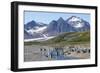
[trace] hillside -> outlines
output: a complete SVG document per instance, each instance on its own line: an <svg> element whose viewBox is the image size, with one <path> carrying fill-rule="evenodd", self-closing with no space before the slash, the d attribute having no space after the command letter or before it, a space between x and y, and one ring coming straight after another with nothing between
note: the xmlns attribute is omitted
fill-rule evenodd
<svg viewBox="0 0 100 73"><path fill-rule="evenodd" d="M29 42L25 42L25 45L59 45L63 46L61 45L74 44L78 44L89 43L90 41L90 32L89 31L87 32L69 32L61 34L58 36L49 40L45 41L37 42L38 41Z"/></svg>

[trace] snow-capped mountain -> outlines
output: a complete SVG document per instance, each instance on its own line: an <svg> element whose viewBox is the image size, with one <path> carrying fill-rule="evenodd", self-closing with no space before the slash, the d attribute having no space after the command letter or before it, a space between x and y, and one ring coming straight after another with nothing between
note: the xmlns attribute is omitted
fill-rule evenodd
<svg viewBox="0 0 100 73"><path fill-rule="evenodd" d="M82 19L78 17L74 16L73 16L69 18L67 22L69 23L67 24L69 24L73 27L78 28L82 28L84 25L84 23Z"/></svg>
<svg viewBox="0 0 100 73"><path fill-rule="evenodd" d="M32 21L31 21L24 25L24 28L27 30L33 29L37 29L37 28L46 26L46 24L34 21L33 19Z"/></svg>
<svg viewBox="0 0 100 73"><path fill-rule="evenodd" d="M34 21L32 21L24 25L24 30L25 28L24 32L25 31L24 33L26 38L26 36L31 36L33 38L28 37L25 39L29 39L38 38L45 37L43 33L44 31L47 27L47 25L42 23L38 23ZM28 34L25 33L26 31Z"/></svg>
<svg viewBox="0 0 100 73"><path fill-rule="evenodd" d="M80 32L81 31L88 31L90 28L90 24L84 20L79 17L73 16L71 17L68 19L67 18L67 23L72 27L74 31Z"/></svg>
<svg viewBox="0 0 100 73"><path fill-rule="evenodd" d="M48 35L56 35L60 33L67 32L75 32L88 31L90 28L90 24L84 20L80 18L75 16L71 16L71 17L66 20L64 20L61 16L56 22L55 20L51 21L48 27L47 28L48 31L46 31L50 34Z"/></svg>
<svg viewBox="0 0 100 73"><path fill-rule="evenodd" d="M30 37L25 39L41 40L46 40L54 37L62 33L67 32L79 32L86 31L90 30L90 24L86 21L85 20L80 18L81 17L74 16L69 17L67 20L65 20L61 17L57 20L52 20L49 24L45 24L43 23L34 21L34 20L24 25L25 32L24 33L25 35L23 36L27 36Z"/></svg>

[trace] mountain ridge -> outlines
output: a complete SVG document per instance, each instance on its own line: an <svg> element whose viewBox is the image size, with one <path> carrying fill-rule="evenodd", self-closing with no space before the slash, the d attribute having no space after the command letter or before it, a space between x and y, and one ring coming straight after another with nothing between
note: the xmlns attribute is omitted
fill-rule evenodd
<svg viewBox="0 0 100 73"><path fill-rule="evenodd" d="M31 34L33 36L37 36L32 38L43 37L44 34L46 37L52 36L56 36L62 33L69 32L80 32L89 31L90 30L90 26L89 22L88 22L84 20L79 17L75 16L72 16L70 17L66 20L65 20L61 17L57 20L53 20L48 24L41 23L37 23L37 22L33 20L30 22L24 25L24 29L25 29L27 33ZM38 32L35 30L40 30L42 28L44 27L46 28ZM29 37L28 39L30 39ZM35 31L37 32L34 32Z"/></svg>

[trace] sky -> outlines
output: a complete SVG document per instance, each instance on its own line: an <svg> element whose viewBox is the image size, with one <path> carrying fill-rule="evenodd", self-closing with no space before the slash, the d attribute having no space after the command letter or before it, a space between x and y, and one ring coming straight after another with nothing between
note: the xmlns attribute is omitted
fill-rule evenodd
<svg viewBox="0 0 100 73"><path fill-rule="evenodd" d="M32 11L24 11L24 24L26 24L31 21L33 20L37 22L41 22L47 24L48 24L53 20L57 20L61 17L65 20L66 20L70 17L72 16L76 16L81 18L90 23L90 14L76 13L69 13L55 12L46 12Z"/></svg>

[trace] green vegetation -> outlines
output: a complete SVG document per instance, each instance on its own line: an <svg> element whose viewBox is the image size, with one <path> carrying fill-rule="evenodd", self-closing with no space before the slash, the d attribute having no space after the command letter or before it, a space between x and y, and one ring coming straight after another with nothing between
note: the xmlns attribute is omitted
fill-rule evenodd
<svg viewBox="0 0 100 73"><path fill-rule="evenodd" d="M80 44L89 43L90 41L90 32L88 31L86 32L68 32L61 34L58 36L49 40L45 41L37 42L38 41L29 42L25 42L25 45L33 45L31 44L38 45L58 45L63 46L69 44Z"/></svg>

